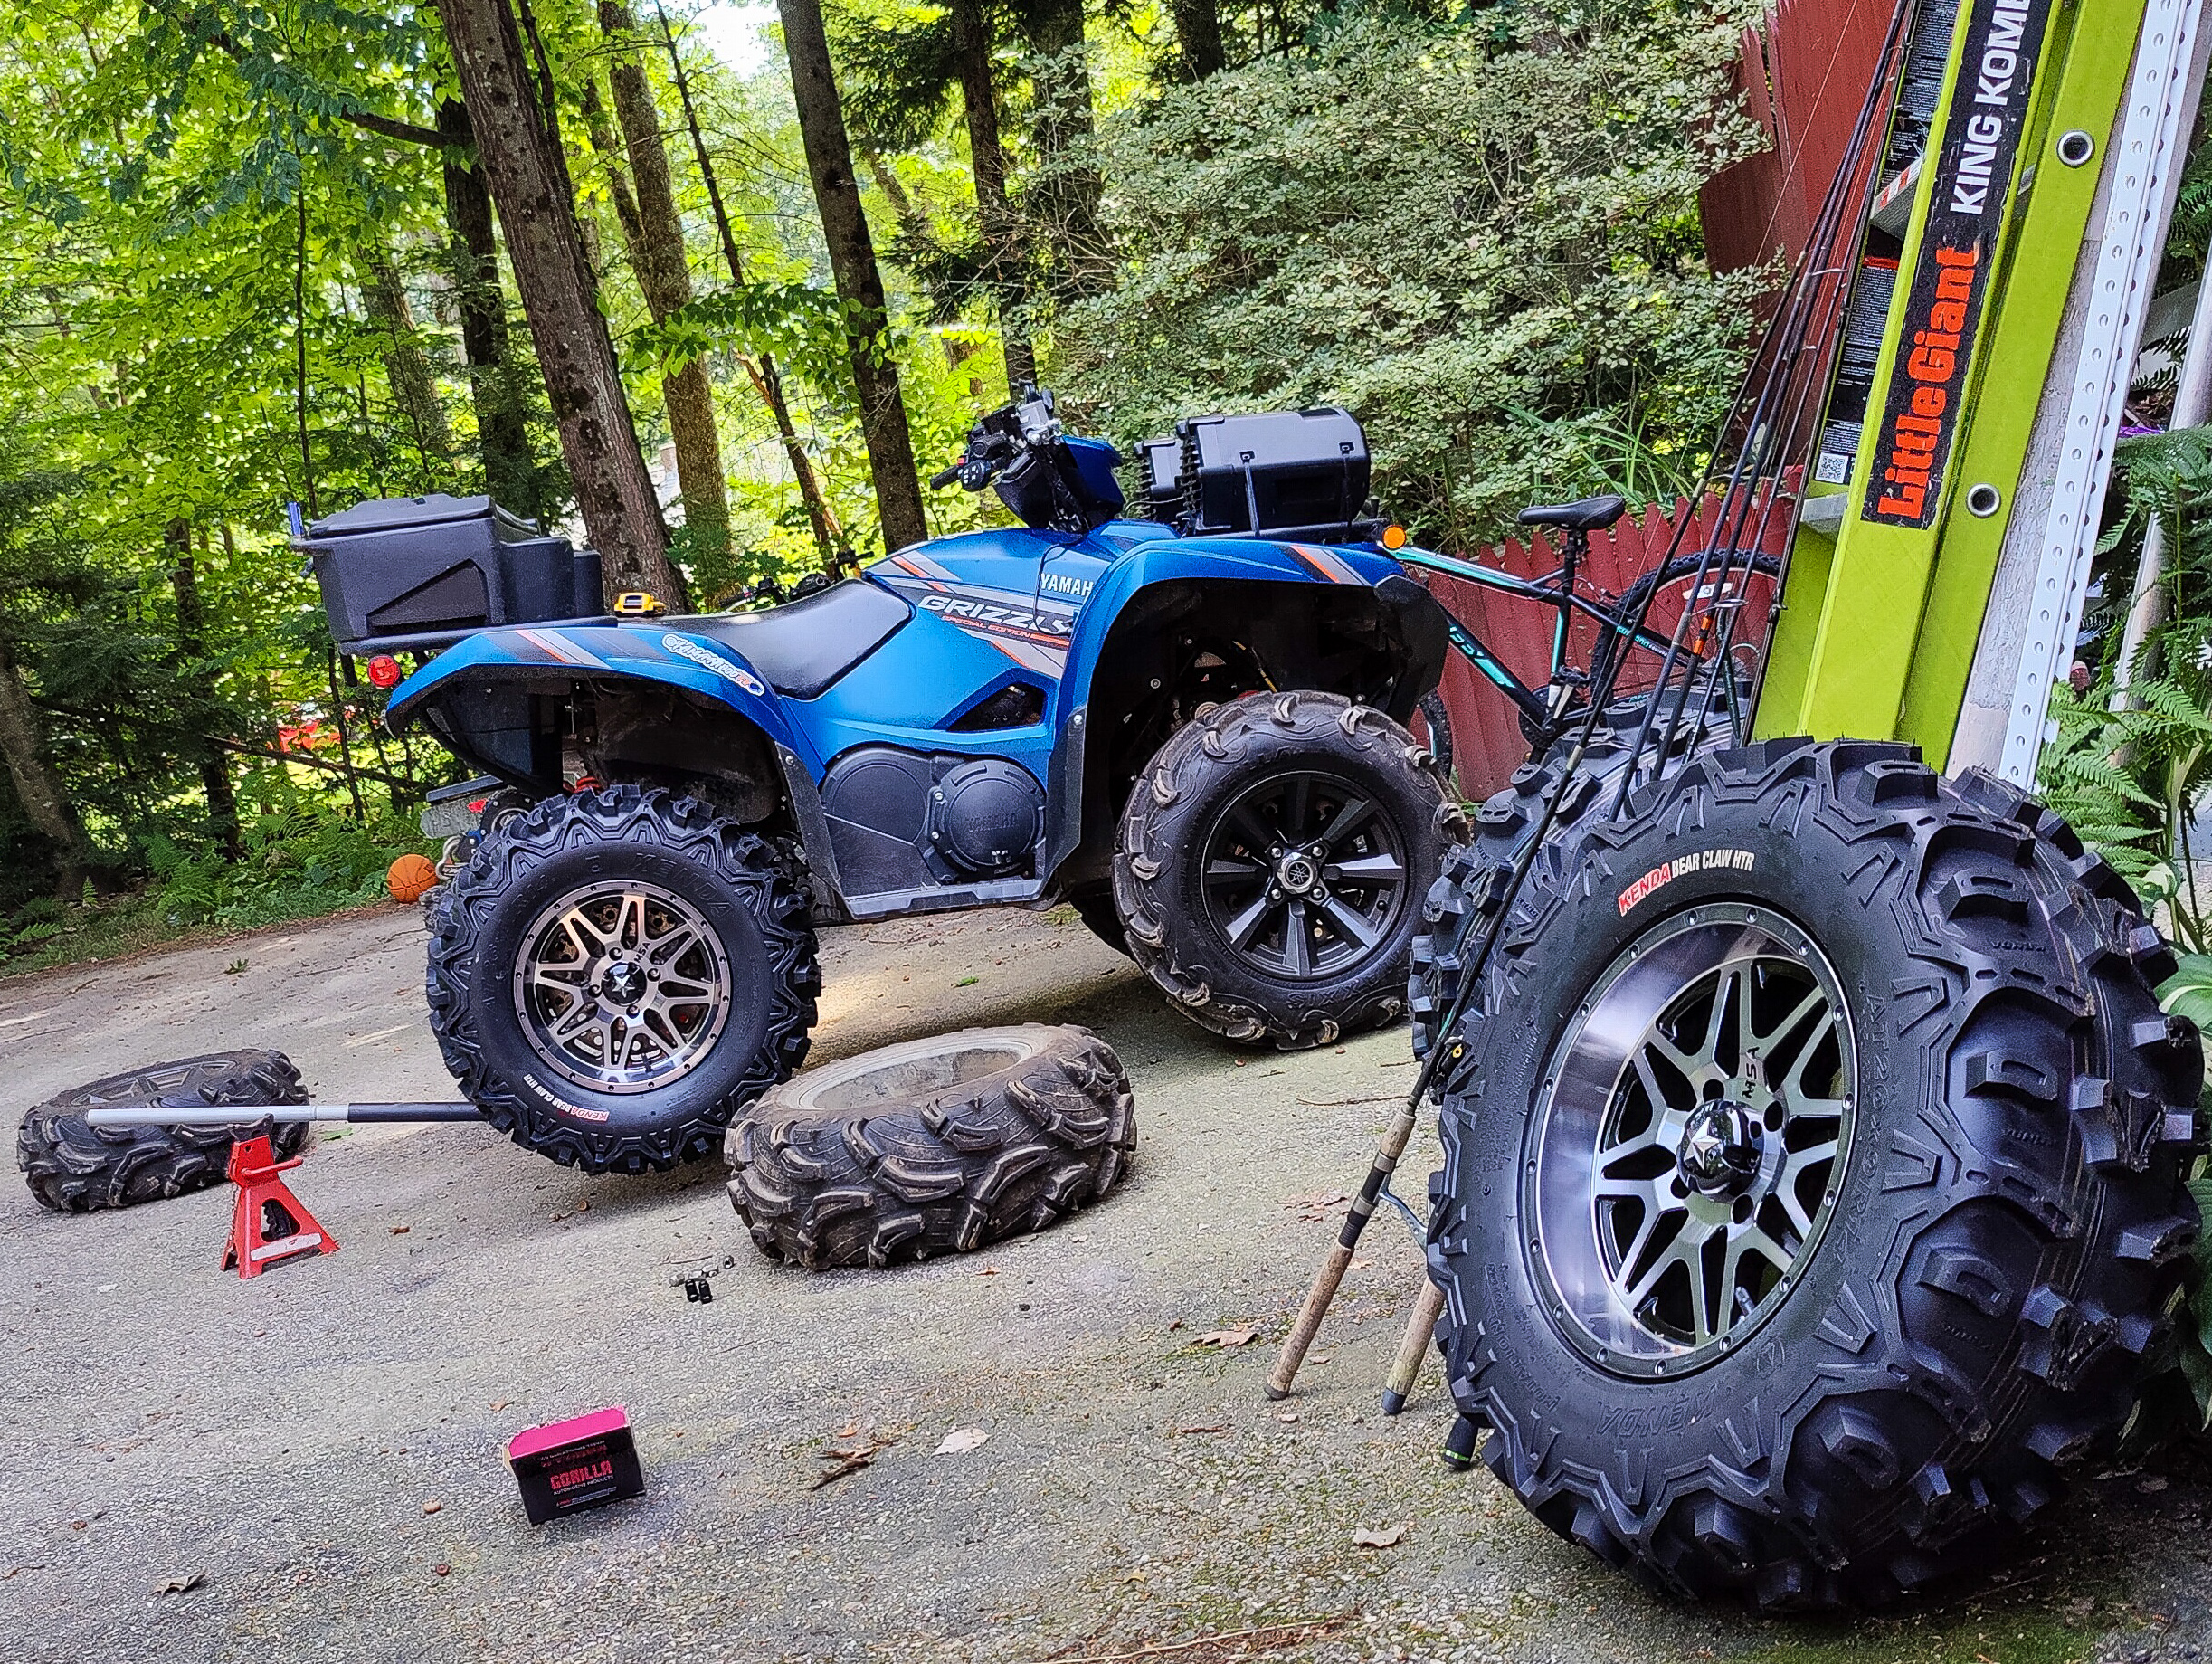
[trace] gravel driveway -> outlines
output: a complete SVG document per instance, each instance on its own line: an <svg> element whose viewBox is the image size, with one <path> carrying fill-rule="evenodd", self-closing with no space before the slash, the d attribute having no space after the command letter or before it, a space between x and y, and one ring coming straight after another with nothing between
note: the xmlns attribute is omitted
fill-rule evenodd
<svg viewBox="0 0 2212 1664"><path fill-rule="evenodd" d="M1034 1019L1087 1023L1116 1045L1136 1087L1140 1147L1133 1176L1106 1204L1040 1237L916 1268L808 1276L759 1258L707 1168L646 1180L579 1178L473 1127L361 1129L318 1142L293 1180L344 1249L245 1283L217 1272L230 1199L223 1189L117 1214L57 1218L11 1185L0 1205L11 1275L0 1288L0 1656L17 1660L614 1660L1228 1659L2004 1660L2191 1659L2212 1654L2212 1487L2200 1462L2107 1475L2081 1491L1998 1581L1875 1621L1815 1626L1650 1598L1535 1525L1486 1473L1448 1478L1430 1454L1449 1423L1432 1365L1402 1418L1381 1420L1375 1400L1418 1269L1403 1231L1377 1227L1296 1398L1267 1403L1259 1379L1389 1106L1410 1076L1402 1030L1291 1059L1235 1051L1170 1014L1125 960L1057 917L983 913L829 932L816 1060L964 1023ZM261 1043L290 1051L318 1099L449 1097L420 1004L421 928L396 908L161 956L0 983L0 1050L13 1112L80 1079L197 1051ZM541 1529L527 1527L500 1450L517 1428L612 1402L629 1406L649 1483L644 1498ZM688 1304L670 1278L724 1260L710 1304ZM870 1463L815 1489L837 1451L874 1446ZM1236 1348L1200 1341L1249 1324L1262 1338ZM1356 1547L1354 1532L1395 1527L1393 1547ZM953 1430L981 1430L980 1446L937 1454Z"/></svg>

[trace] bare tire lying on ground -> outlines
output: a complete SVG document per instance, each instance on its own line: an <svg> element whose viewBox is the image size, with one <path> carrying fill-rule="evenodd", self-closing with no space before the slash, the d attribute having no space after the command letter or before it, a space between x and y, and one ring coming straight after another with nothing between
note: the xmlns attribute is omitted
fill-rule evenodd
<svg viewBox="0 0 2212 1664"><path fill-rule="evenodd" d="M1100 1199L1125 1173L1135 1144L1133 1103L1125 1074L1109 1045L1081 1028L1028 1024L969 1030L881 1049L808 1071L773 1089L731 1127L726 1141L732 1202L763 1252L816 1269L967 1251L1002 1238L1044 1229L1069 1212Z"/></svg>
<svg viewBox="0 0 2212 1664"><path fill-rule="evenodd" d="M721 819L698 799L620 784L539 803L481 842L466 867L443 887L428 955L426 990L433 1031L447 1065L484 1116L526 1147L585 1171L643 1172L714 1155L736 1111L794 1070L804 1057L821 983L808 906L781 851L767 840Z"/></svg>
<svg viewBox="0 0 2212 1664"><path fill-rule="evenodd" d="M1615 823L1592 817L1542 848L1461 1030L1467 1055L1448 1074L1428 1259L1448 1301L1438 1339L1456 1403L1491 1429L1490 1465L1542 1520L1607 1560L1677 1593L1810 1608L1875 1602L1988 1562L2057 1495L2067 1471L2112 1450L2170 1352L2198 1222L2183 1176L2199 1147L2200 1045L2188 1023L2161 1015L2150 986L2172 963L2128 888L2051 812L1985 775L1943 782L1906 746L1790 740L1691 759Z"/></svg>
<svg viewBox="0 0 2212 1664"><path fill-rule="evenodd" d="M1291 691L1247 695L1196 717L1168 741L1134 783L1124 813L1114 864L1114 895L1133 958L1192 1021L1230 1039L1302 1050L1400 1016L1411 940L1420 923L1421 899L1449 847L1466 835L1464 812L1446 795L1430 752L1389 717L1330 692Z"/></svg>
<svg viewBox="0 0 2212 1664"><path fill-rule="evenodd" d="M230 1150L239 1139L266 1135L280 1155L297 1155L307 1141L310 1127L304 1122L280 1123L243 1114L238 1123L212 1127L92 1127L82 1112L104 1105L150 1104L195 1108L305 1104L309 1099L295 1068L281 1051L245 1050L192 1058L102 1079L62 1093L28 1112L17 1131L17 1162L36 1201L56 1212L83 1212L128 1206L202 1189L226 1178Z"/></svg>

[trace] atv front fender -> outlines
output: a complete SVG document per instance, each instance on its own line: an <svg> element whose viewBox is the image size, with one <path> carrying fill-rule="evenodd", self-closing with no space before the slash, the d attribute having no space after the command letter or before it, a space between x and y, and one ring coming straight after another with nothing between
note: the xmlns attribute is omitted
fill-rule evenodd
<svg viewBox="0 0 2212 1664"><path fill-rule="evenodd" d="M1170 584L1297 585L1301 590L1335 585L1372 595L1401 642L1406 672L1391 693L1389 714L1402 722L1419 699L1440 677L1448 644L1442 608L1386 554L1355 545L1327 546L1238 538L1175 540L1142 546L1109 567L1076 618L1060 697L1062 717L1087 707L1109 636L1125 611L1147 591Z"/></svg>

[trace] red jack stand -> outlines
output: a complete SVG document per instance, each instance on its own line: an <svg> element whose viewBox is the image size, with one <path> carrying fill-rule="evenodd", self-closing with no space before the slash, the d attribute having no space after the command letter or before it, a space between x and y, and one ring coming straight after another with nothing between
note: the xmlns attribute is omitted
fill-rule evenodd
<svg viewBox="0 0 2212 1664"><path fill-rule="evenodd" d="M301 1156L277 1162L269 1137L258 1136L235 1142L229 1156L229 1177L237 1188L232 1230L222 1269L236 1268L242 1279L255 1277L271 1265L298 1255L337 1252L338 1245L277 1175L301 1164Z"/></svg>

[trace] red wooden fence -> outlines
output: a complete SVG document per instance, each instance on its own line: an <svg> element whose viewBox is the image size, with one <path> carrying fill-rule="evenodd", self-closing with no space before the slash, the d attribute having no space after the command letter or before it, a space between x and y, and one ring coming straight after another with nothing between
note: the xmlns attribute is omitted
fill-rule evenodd
<svg viewBox="0 0 2212 1664"><path fill-rule="evenodd" d="M1443 689L1451 725L1454 758L1463 793L1476 800L1500 787L1528 753L1514 706L1455 651L1448 659ZM1666 558L1677 521L1691 519L1678 547L1686 554L1704 549L1720 528L1720 500L1711 497L1696 506L1679 499L1671 516L1654 506L1593 535L1580 588L1614 597ZM1419 574L1440 602L1525 683L1540 689L1548 679L1554 611L1433 572ZM1556 571L1561 557L1541 536L1526 547L1516 540L1477 552L1473 561L1529 579ZM1763 651L1775 587L1761 575L1747 585L1736 637ZM1777 556L1785 549L1791 518L1786 500L1767 516L1761 548ZM1579 617L1570 637L1568 663L1586 670L1597 625ZM1624 689L1657 671L1657 657L1639 651L1624 669ZM1671 630L1680 609L1656 606L1648 623L1662 634Z"/></svg>
<svg viewBox="0 0 2212 1664"><path fill-rule="evenodd" d="M1701 192L1701 211L1710 264L1720 272L1752 265L1779 253L1792 262L1802 251L1814 219L1847 146L1892 15L1895 0L1775 0L1761 30L1745 30L1736 83L1751 116L1765 129L1772 147L1716 176Z"/></svg>

